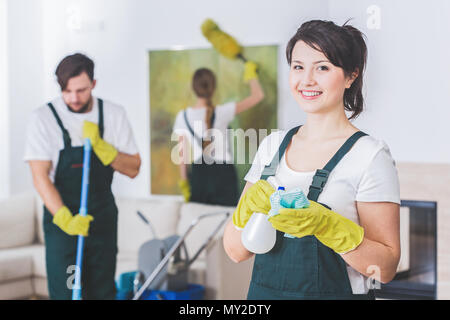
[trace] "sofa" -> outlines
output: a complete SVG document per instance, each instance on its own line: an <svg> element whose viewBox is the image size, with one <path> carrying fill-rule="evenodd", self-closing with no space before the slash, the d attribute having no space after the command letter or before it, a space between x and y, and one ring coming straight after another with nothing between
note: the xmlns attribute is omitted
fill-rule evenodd
<svg viewBox="0 0 450 320"><path fill-rule="evenodd" d="M0 202L0 299L48 299L47 280L45 261L45 249L42 225L43 209L41 199L32 193L13 196ZM118 249L116 273L116 280L123 273L137 270L139 247L145 242L154 238L162 239L176 234L182 236L194 220L205 213L230 212L230 217L235 208L183 202L171 199L135 199L115 198L119 210L118 227ZM245 299L250 281L253 259L237 264L231 261L223 250L222 237L225 224L224 224L190 267L188 275L189 282L203 285L205 289L205 299ZM215 215L200 220L186 237L185 244L190 257L195 253L214 231L226 215ZM137 214L138 209L153 225L154 235L151 229Z"/></svg>

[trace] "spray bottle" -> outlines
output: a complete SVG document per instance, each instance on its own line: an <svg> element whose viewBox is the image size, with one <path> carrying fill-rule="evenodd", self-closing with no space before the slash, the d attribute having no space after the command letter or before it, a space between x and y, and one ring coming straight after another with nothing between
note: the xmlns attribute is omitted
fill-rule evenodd
<svg viewBox="0 0 450 320"><path fill-rule="evenodd" d="M274 247L276 240L276 231L268 220L270 216L269 214L254 212L245 226L241 235L241 241L245 248L251 252L258 254L263 254L269 252ZM279 196L285 191L285 188L279 185L278 181L272 176L267 180L277 191L273 194L271 198Z"/></svg>

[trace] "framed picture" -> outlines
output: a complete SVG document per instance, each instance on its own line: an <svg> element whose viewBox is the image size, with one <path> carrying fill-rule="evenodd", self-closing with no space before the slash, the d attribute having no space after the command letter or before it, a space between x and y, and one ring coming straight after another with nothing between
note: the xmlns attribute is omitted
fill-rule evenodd
<svg viewBox="0 0 450 320"><path fill-rule="evenodd" d="M150 102L150 111L151 193L159 195L173 195L180 194L176 183L180 179L179 170L176 165L171 159L171 152L178 142L171 139L174 121L178 112L194 104L196 100L192 87L192 77L195 71L200 68L207 68L213 71L216 76L217 85L213 100L214 105L222 104L233 101L239 101L250 95L250 86L243 81L244 64L242 60L230 60L220 55L213 49L185 49L181 50L149 50ZM264 100L251 109L236 116L230 124L230 129L255 129L258 134L266 129L267 133L277 128L277 60L278 46L274 45L243 47L243 54L246 58L257 63L260 82L265 94ZM246 145L246 158L245 163L235 161L236 168L238 173L239 189L242 190L245 184L243 178L249 169L253 160L254 154ZM265 137L258 137L259 142ZM233 141L235 147L238 141Z"/></svg>

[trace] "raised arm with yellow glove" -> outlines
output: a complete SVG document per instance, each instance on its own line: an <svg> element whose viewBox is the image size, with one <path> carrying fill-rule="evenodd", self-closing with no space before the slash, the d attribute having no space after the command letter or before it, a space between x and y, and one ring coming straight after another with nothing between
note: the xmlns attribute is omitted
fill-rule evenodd
<svg viewBox="0 0 450 320"><path fill-rule="evenodd" d="M247 82L253 79L258 79L258 76L257 71L258 67L257 64L251 61L247 61L244 66L244 81Z"/></svg>
<svg viewBox="0 0 450 320"><path fill-rule="evenodd" d="M88 232L90 223L94 218L90 215L82 216L79 214L73 216L69 209L65 205L56 212L53 218L53 223L57 225L63 231L70 235L77 235L88 236Z"/></svg>
<svg viewBox="0 0 450 320"><path fill-rule="evenodd" d="M235 211L232 218L233 220L233 224L239 229L243 229L253 213L256 212L267 214L271 208L270 197L276 190L265 180L259 180L248 189L239 202Z"/></svg>
<svg viewBox="0 0 450 320"><path fill-rule="evenodd" d="M319 241L333 250L337 253L343 254L352 250L359 246L364 237L364 229L352 221L316 202L310 200L310 205L308 208L296 209L289 209L283 208L279 210L279 214L268 218L274 228L278 230L299 238L310 235L314 235Z"/></svg>
<svg viewBox="0 0 450 320"><path fill-rule="evenodd" d="M111 164L117 156L118 152L116 148L107 142L103 140L100 136L98 125L92 122L84 121L83 132L83 138L89 138L92 146L92 148L97 156L105 167Z"/></svg>

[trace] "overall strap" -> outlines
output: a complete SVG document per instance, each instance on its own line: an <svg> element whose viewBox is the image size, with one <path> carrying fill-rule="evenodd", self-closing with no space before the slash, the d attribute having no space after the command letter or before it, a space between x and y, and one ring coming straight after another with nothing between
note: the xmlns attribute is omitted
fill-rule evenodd
<svg viewBox="0 0 450 320"><path fill-rule="evenodd" d="M188 129L192 135L197 141L200 145L201 147L203 144L203 138L200 138L196 136L192 128L189 123L188 119L187 118L187 113L185 109L183 113L185 122ZM213 110L211 121L211 128L215 127L214 126L215 120L215 107Z"/></svg>
<svg viewBox="0 0 450 320"><path fill-rule="evenodd" d="M270 164L265 166L260 179L265 180L267 180L267 178L276 174L276 171L280 161L286 150L294 134L296 134L301 126L302 125L300 125L289 130L287 134L285 136L278 150Z"/></svg>
<svg viewBox="0 0 450 320"><path fill-rule="evenodd" d="M103 112L103 100L99 98L98 99L99 116L98 125L101 139L102 138L103 138L104 129Z"/></svg>
<svg viewBox="0 0 450 320"><path fill-rule="evenodd" d="M313 178L312 184L310 185L309 192L307 198L311 200L316 201L321 193L328 179L329 175L339 162L348 152L351 149L358 139L368 134L361 131L358 131L349 138L347 140L336 153L329 162L325 165L323 169L318 169L315 174Z"/></svg>
<svg viewBox="0 0 450 320"><path fill-rule="evenodd" d="M66 148L70 148L71 146L71 140L70 136L68 132L63 125L61 120L56 111L52 103L49 102L48 105L50 108L50 109L55 117L57 122L63 133L64 147Z"/></svg>

